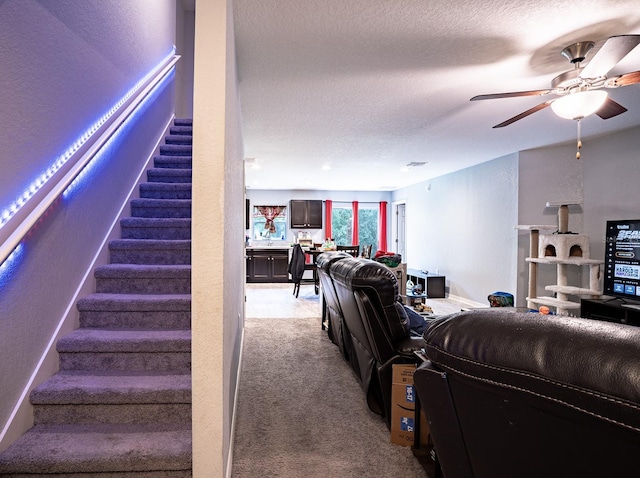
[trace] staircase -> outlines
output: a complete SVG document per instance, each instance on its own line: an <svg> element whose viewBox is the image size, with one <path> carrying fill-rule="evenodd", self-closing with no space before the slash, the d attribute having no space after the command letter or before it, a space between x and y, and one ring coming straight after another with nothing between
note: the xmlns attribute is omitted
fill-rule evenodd
<svg viewBox="0 0 640 478"><path fill-rule="evenodd" d="M60 371L31 392L30 399L34 409L34 426L0 455L0 476L30 476L170 478L191 476L191 281L191 173L192 121L176 119L147 176L147 182L140 185L140 199L131 200L132 217L121 220L122 239L110 242L110 264L95 269L96 292L79 300L80 328L59 340L57 346L60 358Z"/></svg>

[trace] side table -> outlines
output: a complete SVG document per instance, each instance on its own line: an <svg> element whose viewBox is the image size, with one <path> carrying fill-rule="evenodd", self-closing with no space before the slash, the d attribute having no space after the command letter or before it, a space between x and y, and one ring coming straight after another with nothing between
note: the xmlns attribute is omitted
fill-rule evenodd
<svg viewBox="0 0 640 478"><path fill-rule="evenodd" d="M414 294L407 290L407 296L410 301L413 298L445 298L446 278L444 275L434 274L414 269L407 269L407 279L412 281L415 285L419 284L422 285L423 294Z"/></svg>

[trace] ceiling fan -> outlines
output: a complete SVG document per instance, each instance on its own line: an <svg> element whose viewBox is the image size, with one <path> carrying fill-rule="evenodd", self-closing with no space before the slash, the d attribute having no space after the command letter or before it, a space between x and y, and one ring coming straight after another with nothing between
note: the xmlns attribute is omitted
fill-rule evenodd
<svg viewBox="0 0 640 478"><path fill-rule="evenodd" d="M569 119L579 120L590 114L595 113L603 119L608 119L623 113L628 110L610 98L604 88L615 88L640 83L640 71L631 72L609 78L605 75L640 43L640 35L621 35L608 38L601 48L584 68L580 65L595 45L593 41L578 42L563 49L561 54L574 65L574 69L564 72L553 79L550 88L537 90L480 95L472 97L470 101L527 96L540 96L553 94L558 96L535 106L493 127L498 128L504 127L550 106L558 116Z"/></svg>

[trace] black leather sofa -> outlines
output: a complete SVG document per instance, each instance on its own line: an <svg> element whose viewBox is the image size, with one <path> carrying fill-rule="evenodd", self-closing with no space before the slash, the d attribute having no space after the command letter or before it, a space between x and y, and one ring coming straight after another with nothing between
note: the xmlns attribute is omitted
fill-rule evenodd
<svg viewBox="0 0 640 478"><path fill-rule="evenodd" d="M430 322L424 334L426 360L413 374L416 391L427 417L438 460L446 478L544 478L640 477L640 327L584 319L550 316L492 308L459 313Z"/></svg>
<svg viewBox="0 0 640 478"><path fill-rule="evenodd" d="M368 405L371 410L384 417L388 427L390 424L392 365L398 363L416 363L416 358L413 352L423 347L422 337L415 337L410 334L408 318L399 296L397 279L394 273L384 265L372 260L359 258L345 258L331 262L329 268L329 275L335 291L335 298L342 313L343 323L341 328L343 344L350 364L366 395Z"/></svg>
<svg viewBox="0 0 640 478"><path fill-rule="evenodd" d="M348 252L333 252L320 254L316 259L317 274L323 295L323 323L327 322L327 332L330 339L339 349L344 358L348 360L349 352L346 348L345 336L347 333L345 328L342 310L337 298L334 285L330 275L330 266L336 261L352 257Z"/></svg>

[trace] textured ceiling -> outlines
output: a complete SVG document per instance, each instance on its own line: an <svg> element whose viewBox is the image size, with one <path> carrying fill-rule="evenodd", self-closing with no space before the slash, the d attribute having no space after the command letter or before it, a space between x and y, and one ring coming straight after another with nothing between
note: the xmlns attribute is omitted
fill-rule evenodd
<svg viewBox="0 0 640 478"><path fill-rule="evenodd" d="M549 107L500 130L491 127L552 97L525 97L469 102L474 95L548 88L553 77L574 67L559 53L565 46L589 39L598 43L591 56L610 35L640 34L640 5L637 0L517 0L509 1L487 0L233 0L240 97L246 158L256 158L247 168L246 185L253 189L392 190L522 150L576 140L576 122L557 118ZM582 121L583 156L588 154L588 138L640 125L640 84L607 90L612 98L630 111L605 121L594 115ZM640 46L613 69L609 75L640 70ZM426 162L424 166L407 167L407 163Z"/></svg>

